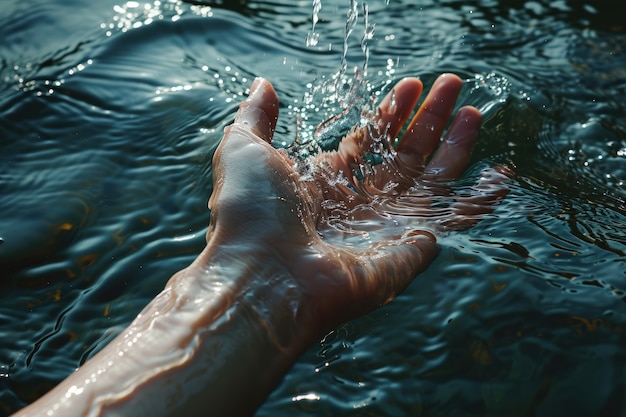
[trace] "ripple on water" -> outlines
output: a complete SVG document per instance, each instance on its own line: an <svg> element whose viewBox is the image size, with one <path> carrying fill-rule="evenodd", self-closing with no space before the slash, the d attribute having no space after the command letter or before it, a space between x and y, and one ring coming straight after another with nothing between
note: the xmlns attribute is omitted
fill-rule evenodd
<svg viewBox="0 0 626 417"><path fill-rule="evenodd" d="M624 381L625 265L623 166L624 24L613 8L599 4L569 2L421 1L370 2L369 53L365 90L380 97L399 77L420 75L427 87L441 71L455 71L468 81L459 102L477 105L485 112L485 124L468 179L488 165L503 163L516 169L511 192L494 213L467 233L445 236L440 257L395 302L337 329L302 357L257 415L469 415L502 414L595 415L612 407L622 410ZM184 2L77 2L3 3L0 32L4 50L0 62L0 212L0 262L5 272L1 280L0 414L35 399L111 339L162 286L171 273L188 263L202 247L207 221L206 200L210 192L211 154L255 75L271 78L280 94L282 116L277 130L281 143L289 145L298 131L310 133L342 105L325 97L343 57L346 7L321 1L317 46L305 47L313 9L291 1ZM366 29L360 19L346 55L349 67L363 68L365 56L360 43Z"/></svg>

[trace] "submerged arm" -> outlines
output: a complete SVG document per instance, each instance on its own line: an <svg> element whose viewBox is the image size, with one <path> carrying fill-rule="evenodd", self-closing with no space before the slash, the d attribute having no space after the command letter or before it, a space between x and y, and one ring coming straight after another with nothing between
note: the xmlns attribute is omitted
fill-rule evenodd
<svg viewBox="0 0 626 417"><path fill-rule="evenodd" d="M121 334L74 373L35 403L18 412L15 416L158 416L251 415L288 370L299 353L314 340L300 331L296 321L297 305L293 288L287 283L294 282L282 266L267 263L268 256L259 256L261 252L234 250L209 244L197 262L173 277L164 289ZM250 286L251 278L261 285Z"/></svg>

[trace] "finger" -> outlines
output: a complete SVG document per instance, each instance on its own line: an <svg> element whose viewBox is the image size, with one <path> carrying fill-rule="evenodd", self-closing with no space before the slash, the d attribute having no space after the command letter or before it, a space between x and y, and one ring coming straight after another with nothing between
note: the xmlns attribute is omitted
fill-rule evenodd
<svg viewBox="0 0 626 417"><path fill-rule="evenodd" d="M395 85L393 90L387 94L377 109L376 123L379 130L378 134L382 135L386 135L389 139L394 140L412 113L422 92L423 86L420 80L416 78L405 78ZM367 151L369 147L361 150Z"/></svg>
<svg viewBox="0 0 626 417"><path fill-rule="evenodd" d="M262 78L256 78L251 86L249 98L240 104L239 109L235 118L234 125L250 131L266 142L271 143L278 117L278 97L273 87L270 82Z"/></svg>
<svg viewBox="0 0 626 417"><path fill-rule="evenodd" d="M340 143L336 156L334 165L339 169L349 172L351 168L359 164L363 153L370 151L373 136L380 138L384 136L390 140L394 140L403 126L410 116L422 92L422 84L419 79L407 77L398 82L390 93L388 93L377 108L376 119L373 127L365 127L349 134Z"/></svg>
<svg viewBox="0 0 626 417"><path fill-rule="evenodd" d="M428 164L425 174L425 179L429 179L448 180L458 178L465 170L470 160L472 151L477 139L482 120L482 116L479 110L471 106L467 106L460 109L454 119L447 133L444 141L437 150Z"/></svg>
<svg viewBox="0 0 626 417"><path fill-rule="evenodd" d="M426 231L415 230L407 233L399 242L387 242L375 249L375 253L367 253L364 265L371 265L375 270L374 274L366 273L361 277L365 279L362 297L372 297L372 305L382 305L391 301L408 286L411 281L428 267L436 257L440 250L433 235Z"/></svg>
<svg viewBox="0 0 626 417"><path fill-rule="evenodd" d="M460 78L452 74L442 74L435 82L426 98L408 127L397 148L400 158L408 165L412 164L423 165L428 157L439 143L442 133L446 126L455 105L457 97L462 87L463 83Z"/></svg>
<svg viewBox="0 0 626 417"><path fill-rule="evenodd" d="M515 175L510 169L504 166L498 166L485 169L481 171L481 176L473 186L465 193L456 197L454 202L450 205L451 213L449 217L440 223L444 230L466 230L473 226L487 215L493 212L497 203L507 195L510 189L506 182Z"/></svg>

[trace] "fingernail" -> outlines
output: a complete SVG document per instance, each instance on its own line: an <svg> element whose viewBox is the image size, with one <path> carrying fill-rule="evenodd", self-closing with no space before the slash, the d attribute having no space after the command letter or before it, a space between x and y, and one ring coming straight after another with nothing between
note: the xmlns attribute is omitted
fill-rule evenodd
<svg viewBox="0 0 626 417"><path fill-rule="evenodd" d="M459 145L472 140L476 139L482 123L482 116L478 110L472 107L467 106L460 109L447 136L446 141L450 144Z"/></svg>
<svg viewBox="0 0 626 417"><path fill-rule="evenodd" d="M257 77L253 82L250 88L250 94L249 92L248 100L252 100L255 96L261 89L260 88L263 83L263 78L259 77Z"/></svg>

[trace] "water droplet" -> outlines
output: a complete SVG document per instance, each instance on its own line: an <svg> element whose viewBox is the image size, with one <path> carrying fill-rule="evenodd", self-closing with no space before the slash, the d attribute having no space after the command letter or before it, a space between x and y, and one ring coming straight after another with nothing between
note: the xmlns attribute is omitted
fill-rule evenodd
<svg viewBox="0 0 626 417"><path fill-rule="evenodd" d="M390 99L389 112L391 114L395 114L397 109L397 105L396 98L395 90L396 89L392 90Z"/></svg>

